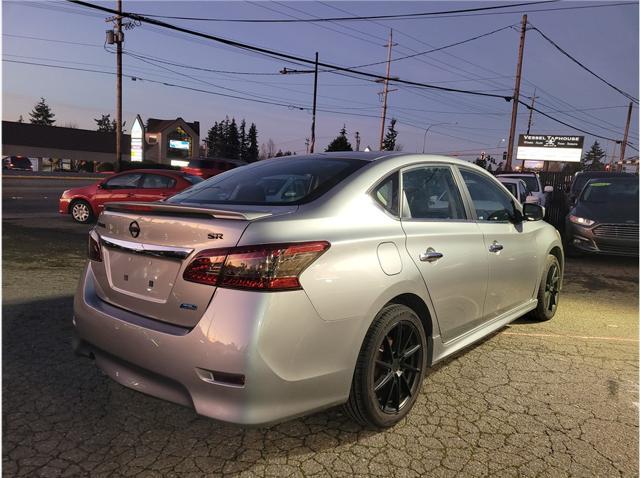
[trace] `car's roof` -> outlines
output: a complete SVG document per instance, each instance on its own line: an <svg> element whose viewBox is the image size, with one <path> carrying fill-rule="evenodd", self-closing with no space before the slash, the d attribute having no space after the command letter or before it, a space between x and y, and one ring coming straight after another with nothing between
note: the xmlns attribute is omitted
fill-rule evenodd
<svg viewBox="0 0 640 478"><path fill-rule="evenodd" d="M183 176L187 174L182 171L165 169L130 169L132 170L121 171L117 174L128 173L152 173L169 174L173 174Z"/></svg>
<svg viewBox="0 0 640 478"><path fill-rule="evenodd" d="M512 177L512 178L524 176L537 176L537 172L523 172L517 173L513 172L515 173L501 173L496 176L501 177Z"/></svg>
<svg viewBox="0 0 640 478"><path fill-rule="evenodd" d="M498 176L497 175L497 179L501 182L514 183L524 183L524 181L523 180L516 177Z"/></svg>
<svg viewBox="0 0 640 478"><path fill-rule="evenodd" d="M422 153L394 152L390 151L381 151L361 152L346 151L342 152L324 152L307 155L301 155L273 158L278 160L287 159L320 158L318 157L342 159L355 159L365 161L380 161L389 159L404 158L414 158L423 160L446 161L454 164L467 165L474 165L471 162L447 156Z"/></svg>

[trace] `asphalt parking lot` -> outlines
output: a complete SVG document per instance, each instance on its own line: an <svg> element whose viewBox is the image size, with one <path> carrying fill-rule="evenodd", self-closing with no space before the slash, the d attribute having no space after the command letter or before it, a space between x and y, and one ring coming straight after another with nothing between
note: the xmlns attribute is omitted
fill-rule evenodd
<svg viewBox="0 0 640 478"><path fill-rule="evenodd" d="M87 226L77 225L51 211L49 194L70 186L55 183L49 186L27 185L33 198L23 212L18 199L3 202L3 476L11 476L291 476L638 476L638 260L606 257L568 259L558 313L552 321L541 324L522 319L430 370L414 409L404 421L388 431L369 431L351 423L337 408L267 428L243 428L200 417L191 410L123 388L98 372L91 361L74 356L70 348L72 297L85 257ZM13 194L12 185L5 181L4 194Z"/></svg>

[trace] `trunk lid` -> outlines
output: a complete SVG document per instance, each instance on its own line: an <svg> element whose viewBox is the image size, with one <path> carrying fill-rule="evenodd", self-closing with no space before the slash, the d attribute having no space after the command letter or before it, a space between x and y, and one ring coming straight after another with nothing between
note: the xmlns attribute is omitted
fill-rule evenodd
<svg viewBox="0 0 640 478"><path fill-rule="evenodd" d="M215 291L216 287L184 281L182 275L187 265L199 251L206 249L235 247L251 221L269 216L290 213L298 207L279 208L275 211L260 207L232 207L221 209L179 206L160 203L112 203L107 205L99 219L95 230L100 238L103 261L91 263L97 283L96 292L101 299L111 304L147 317L185 327L194 327L203 315Z"/></svg>

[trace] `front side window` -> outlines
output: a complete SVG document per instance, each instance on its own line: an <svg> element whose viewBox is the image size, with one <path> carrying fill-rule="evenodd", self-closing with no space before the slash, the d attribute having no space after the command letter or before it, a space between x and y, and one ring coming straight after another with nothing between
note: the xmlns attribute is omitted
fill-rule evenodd
<svg viewBox="0 0 640 478"><path fill-rule="evenodd" d="M133 173L129 174L125 174L111 178L103 184L108 189L123 189L138 188L140 180L142 175L138 173Z"/></svg>
<svg viewBox="0 0 640 478"><path fill-rule="evenodd" d="M175 187L176 180L168 176L155 174L145 174L143 180L142 184L142 188L147 189L169 189Z"/></svg>
<svg viewBox="0 0 640 478"><path fill-rule="evenodd" d="M403 218L429 219L440 220L466 219L462 199L449 167L427 166L403 172L403 199L402 214Z"/></svg>
<svg viewBox="0 0 640 478"><path fill-rule="evenodd" d="M492 179L482 174L461 168L460 171L471 197L472 202L476 212L477 219L481 221L507 221L513 217L514 213L514 206L513 199L497 186Z"/></svg>
<svg viewBox="0 0 640 478"><path fill-rule="evenodd" d="M309 159L295 158L285 159L279 158L275 160L263 161L222 173L192 187L187 190L172 197L168 202L173 203L206 204L276 205L301 204L316 199L354 172L369 163L364 160L340 158L317 158Z"/></svg>

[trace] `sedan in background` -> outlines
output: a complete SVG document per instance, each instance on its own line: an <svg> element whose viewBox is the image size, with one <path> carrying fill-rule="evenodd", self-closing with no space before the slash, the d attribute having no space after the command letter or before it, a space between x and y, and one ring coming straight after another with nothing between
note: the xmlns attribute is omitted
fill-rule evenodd
<svg viewBox="0 0 640 478"><path fill-rule="evenodd" d="M160 170L141 170L132 170L113 175L106 179L88 186L70 189L63 192L59 201L59 214L70 214L74 220L80 223L90 222L101 213L106 203L117 201L137 201L150 202L165 199L203 180L199 177L190 175L180 171Z"/></svg>
<svg viewBox="0 0 640 478"><path fill-rule="evenodd" d="M542 221L542 208L536 204L520 205L490 173L468 162L440 156L383 152L341 152L279 158L257 162L221 174L159 203L108 203L89 236L88 259L74 300L75 353L95 359L97 367L126 387L194 408L198 414L229 422L255 425L271 423L341 404L354 420L372 427L391 427L407 415L418 398L428 368L528 313L534 320L551 320L558 306L564 260L560 236L554 227ZM496 372L489 367L482 372L488 377Z"/></svg>
<svg viewBox="0 0 640 478"><path fill-rule="evenodd" d="M620 255L637 256L638 252L639 225L638 220L639 209L638 204L639 197L638 192L639 188L638 177L607 177L589 180L582 190L566 219L566 225L567 243L574 251Z"/></svg>

